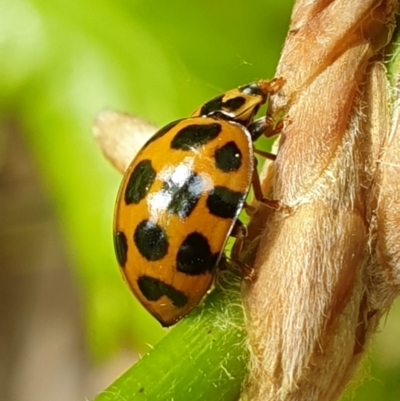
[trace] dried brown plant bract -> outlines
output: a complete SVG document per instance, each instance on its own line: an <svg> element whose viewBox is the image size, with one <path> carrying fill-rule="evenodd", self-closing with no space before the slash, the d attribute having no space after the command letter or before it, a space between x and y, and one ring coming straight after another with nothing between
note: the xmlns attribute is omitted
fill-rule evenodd
<svg viewBox="0 0 400 401"><path fill-rule="evenodd" d="M396 84L394 98L394 106L391 118L392 123L386 131L374 132L374 149L377 149L376 168L376 174L371 193L371 216L372 223L371 230L372 270L370 306L371 310L388 308L400 291L400 201L399 197L400 191L400 100L399 92L400 74L395 77ZM377 74L375 87L370 88L372 93L383 79ZM377 108L382 105L378 98ZM385 121L381 121L383 126Z"/></svg>
<svg viewBox="0 0 400 401"><path fill-rule="evenodd" d="M336 401L356 369L369 338L375 331L380 318L388 309L400 290L400 201L396 194L400 194L400 141L396 126L388 129L393 102L390 95L380 52L390 39L394 24L394 1L361 0L301 1L295 4L291 27L277 72L287 81L280 94L273 99L275 109L286 109L289 122L284 129L276 162L272 197L280 200L293 211L289 214L259 208L249 227L249 240L259 236L264 225L255 262L256 279L244 289L247 313L250 347L252 358L249 375L242 398L253 401Z"/></svg>
<svg viewBox="0 0 400 401"><path fill-rule="evenodd" d="M148 139L157 131L157 128L145 120L129 114L121 113L109 110L105 110L98 114L93 126L93 134L104 155L113 165L119 172L124 173L129 164Z"/></svg>

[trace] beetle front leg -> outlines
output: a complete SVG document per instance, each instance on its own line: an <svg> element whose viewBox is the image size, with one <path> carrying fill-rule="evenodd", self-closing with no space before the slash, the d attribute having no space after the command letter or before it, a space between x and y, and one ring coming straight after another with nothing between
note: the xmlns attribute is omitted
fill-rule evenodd
<svg viewBox="0 0 400 401"><path fill-rule="evenodd" d="M252 185L255 199L258 201L275 210L280 210L284 208L281 203L280 201L276 200L269 199L264 197L261 186L259 175L256 169L255 169L253 173L252 180Z"/></svg>
<svg viewBox="0 0 400 401"><path fill-rule="evenodd" d="M251 136L253 141L255 141L263 135L268 138L272 137L281 133L285 125L285 120L281 120L275 123L275 122L272 116L267 115L267 116L258 119L254 121L247 127Z"/></svg>

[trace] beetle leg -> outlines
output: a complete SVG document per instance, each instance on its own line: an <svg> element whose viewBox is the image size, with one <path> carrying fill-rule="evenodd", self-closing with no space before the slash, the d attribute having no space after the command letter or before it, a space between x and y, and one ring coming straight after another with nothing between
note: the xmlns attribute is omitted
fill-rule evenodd
<svg viewBox="0 0 400 401"><path fill-rule="evenodd" d="M275 123L273 117L268 115L258 119L249 124L247 128L254 142L256 140L263 135L269 138L276 135L279 135L282 131L285 125L285 120L281 120Z"/></svg>
<svg viewBox="0 0 400 401"><path fill-rule="evenodd" d="M237 239L238 238L245 238L247 235L247 230L245 225L238 219L235 222L231 232L230 235L231 236Z"/></svg>
<svg viewBox="0 0 400 401"><path fill-rule="evenodd" d="M282 208L282 205L280 201L276 200L269 199L264 197L262 191L260 180L257 170L255 169L253 173L252 181L252 185L255 199L258 201L275 210L278 210Z"/></svg>
<svg viewBox="0 0 400 401"><path fill-rule="evenodd" d="M253 269L248 266L240 260L240 255L242 251L244 240L247 235L247 230L245 225L238 219L236 221L231 233L231 236L234 236L236 239L231 251L231 258L234 262L240 269L244 278L252 277L253 273Z"/></svg>
<svg viewBox="0 0 400 401"><path fill-rule="evenodd" d="M264 151L254 148L253 150L256 154L265 158L269 160L274 161L276 160L276 155L269 152Z"/></svg>
<svg viewBox="0 0 400 401"><path fill-rule="evenodd" d="M250 216L254 214L256 210L256 207L255 207L251 205L246 202L245 202L243 206L244 210L245 210L246 214Z"/></svg>

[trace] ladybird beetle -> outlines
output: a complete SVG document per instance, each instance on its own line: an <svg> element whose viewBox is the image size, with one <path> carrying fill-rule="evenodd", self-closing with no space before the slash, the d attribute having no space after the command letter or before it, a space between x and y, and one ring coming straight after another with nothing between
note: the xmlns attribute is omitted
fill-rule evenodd
<svg viewBox="0 0 400 401"><path fill-rule="evenodd" d="M135 295L145 308L164 326L171 326L190 312L202 299L212 284L216 268L221 258L227 240L238 223L238 215L242 209L256 170L253 141L269 129L268 119L254 121L255 115L261 105L267 102L268 96L281 88L284 80L276 79L271 81L260 81L230 91L204 104L188 118L175 121L156 132L146 143L131 163L124 175L116 201L114 225L114 242L117 259L124 277Z"/></svg>

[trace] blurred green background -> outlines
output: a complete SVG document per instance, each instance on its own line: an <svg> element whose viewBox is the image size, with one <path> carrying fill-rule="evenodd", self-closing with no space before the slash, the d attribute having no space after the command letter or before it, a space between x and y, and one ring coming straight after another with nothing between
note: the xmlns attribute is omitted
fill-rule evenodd
<svg viewBox="0 0 400 401"><path fill-rule="evenodd" d="M111 226L114 200L121 178L101 155L91 136L92 122L98 112L105 108L134 113L160 126L188 114L206 100L223 91L260 78L272 78L288 27L293 0L274 2L255 0L186 1L164 2L153 0L124 1L0 0L0 259L1 263L0 296L1 317L0 324L0 395L7 400L65 400L89 398L103 388L141 353L164 335L159 326L136 302L121 279L112 249ZM393 312L378 338L361 377L368 378L361 387L351 393L355 400L400 400L400 323Z"/></svg>

